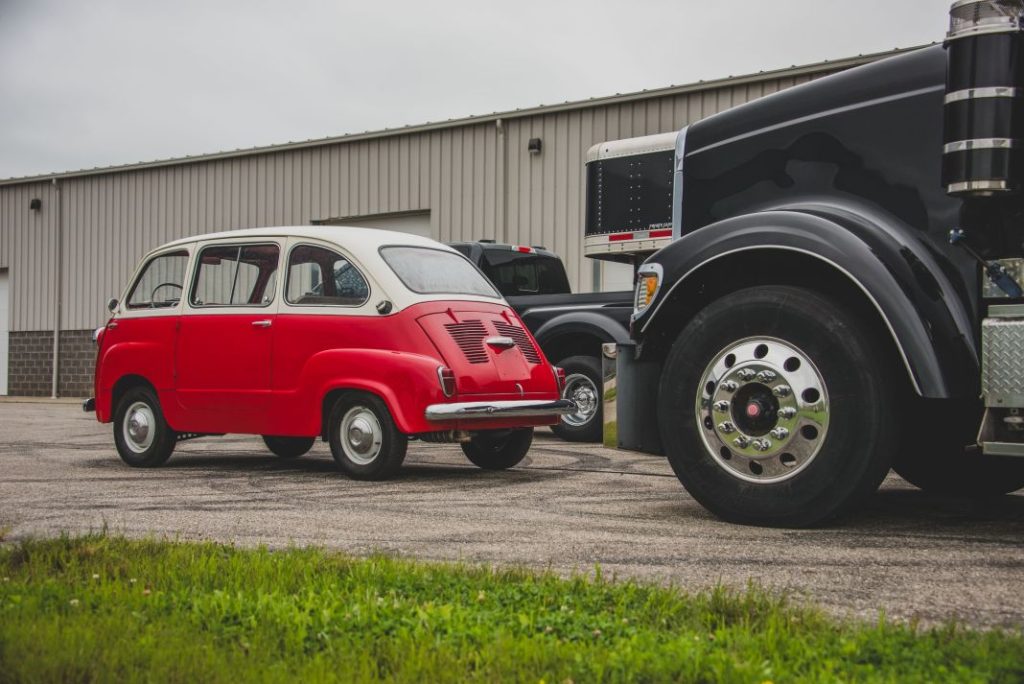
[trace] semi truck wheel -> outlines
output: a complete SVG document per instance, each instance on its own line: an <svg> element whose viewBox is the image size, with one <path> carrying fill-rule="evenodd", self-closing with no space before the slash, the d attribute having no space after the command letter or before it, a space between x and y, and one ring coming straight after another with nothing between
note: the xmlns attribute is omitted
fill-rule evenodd
<svg viewBox="0 0 1024 684"><path fill-rule="evenodd" d="M893 379L898 377L882 344L867 332L861 321L839 304L809 290L784 285L739 290L712 303L691 319L675 341L667 359L659 389L658 424L672 469L690 494L713 513L729 521L755 525L801 527L822 523L847 511L876 490L889 469L898 437Z"/></svg>
<svg viewBox="0 0 1024 684"><path fill-rule="evenodd" d="M912 427L906 430L893 463L893 470L907 481L919 488L930 493L978 498L996 497L1024 488L1024 459L983 455L974 444L982 415L978 402L927 401L917 400L909 423Z"/></svg>
<svg viewBox="0 0 1024 684"><path fill-rule="evenodd" d="M559 423L552 427L552 431L563 440L578 442L598 442L602 440L603 432L603 380L600 360L594 357L579 355L566 358L554 364L565 371L566 381L563 398L571 399L578 405L575 413L562 416Z"/></svg>
<svg viewBox="0 0 1024 684"><path fill-rule="evenodd" d="M401 467L406 454L408 438L397 429L384 402L374 395L353 392L342 397L335 402L328 419L329 442L332 454L339 468L349 477L359 480L382 480L394 476Z"/></svg>
<svg viewBox="0 0 1024 684"><path fill-rule="evenodd" d="M474 464L481 468L489 470L502 470L510 468L521 462L528 452L532 443L533 433L533 428L523 428L521 429L487 431L478 433L472 437L471 441L461 445L466 456Z"/></svg>

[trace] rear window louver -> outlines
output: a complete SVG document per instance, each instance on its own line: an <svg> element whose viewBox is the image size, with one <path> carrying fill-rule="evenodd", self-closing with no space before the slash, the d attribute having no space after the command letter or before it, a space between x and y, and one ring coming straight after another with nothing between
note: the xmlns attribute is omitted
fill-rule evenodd
<svg viewBox="0 0 1024 684"><path fill-rule="evenodd" d="M513 339L524 358L531 363L540 363L540 356L536 348L524 329L520 327L495 321L494 325L499 335L507 336Z"/></svg>
<svg viewBox="0 0 1024 684"><path fill-rule="evenodd" d="M483 343L486 333L483 323L479 320L469 320L464 322L444 324L446 329L471 364L480 364L488 362L488 356Z"/></svg>

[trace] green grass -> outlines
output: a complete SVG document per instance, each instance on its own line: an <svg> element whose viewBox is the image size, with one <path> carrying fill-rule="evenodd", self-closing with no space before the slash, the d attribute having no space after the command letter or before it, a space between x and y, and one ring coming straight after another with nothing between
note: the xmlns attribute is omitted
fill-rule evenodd
<svg viewBox="0 0 1024 684"><path fill-rule="evenodd" d="M835 621L812 609L795 607L754 587L738 594L724 590L689 595L668 588L594 578L561 579L550 574L404 561L381 557L354 559L318 550L247 550L212 544L131 541L99 535L8 544L0 550L0 681L164 681L329 680L589 682L596 681L785 682L796 681L1018 681L1024 678L1024 639L1018 634L972 631L954 627L924 630L880 620L870 624Z"/></svg>

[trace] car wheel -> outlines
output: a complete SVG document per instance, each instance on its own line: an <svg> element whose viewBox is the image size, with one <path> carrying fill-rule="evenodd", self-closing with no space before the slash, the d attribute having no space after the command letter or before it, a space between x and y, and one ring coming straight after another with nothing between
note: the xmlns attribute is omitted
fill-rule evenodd
<svg viewBox="0 0 1024 684"><path fill-rule="evenodd" d="M843 306L807 289L770 286L741 290L713 302L691 320L676 339L666 362L659 390L659 429L672 469L696 500L725 520L754 525L803 527L820 523L843 513L875 491L888 472L897 437L893 381L900 369L890 368L885 347Z"/></svg>
<svg viewBox="0 0 1024 684"><path fill-rule="evenodd" d="M283 459L289 459L298 457L307 453L312 447L316 438L308 437L294 437L272 436L263 435L262 438L265 444L270 451L277 456Z"/></svg>
<svg viewBox="0 0 1024 684"><path fill-rule="evenodd" d="M565 386L562 394L563 398L573 400L577 406L576 412L562 416L558 424L552 427L553 432L564 440L578 442L601 442L603 435L603 380L600 360L594 357L579 355L566 358L554 365L564 369L566 377Z"/></svg>
<svg viewBox="0 0 1024 684"><path fill-rule="evenodd" d="M1024 487L1024 459L984 455L976 448L976 437L982 414L979 402L970 403L932 400L916 400L909 416L900 447L894 459L893 470L907 481L919 488L930 493L978 498L996 497L1013 492Z"/></svg>
<svg viewBox="0 0 1024 684"><path fill-rule="evenodd" d="M384 402L374 395L354 393L344 396L336 401L330 413L328 425L331 452L340 469L351 478L362 480L384 480L396 474L405 458L408 440L396 427Z"/></svg>
<svg viewBox="0 0 1024 684"><path fill-rule="evenodd" d="M128 390L120 399L115 410L113 425L115 446L122 460L129 465L135 467L155 467L164 464L173 453L177 440L177 436L164 419L159 402L153 390L146 387L135 387Z"/></svg>
<svg viewBox="0 0 1024 684"><path fill-rule="evenodd" d="M528 452L532 443L533 433L533 428L523 428L519 429L486 431L475 434L469 442L462 443L462 449L469 460L478 467L488 470L504 470L512 467L521 462Z"/></svg>

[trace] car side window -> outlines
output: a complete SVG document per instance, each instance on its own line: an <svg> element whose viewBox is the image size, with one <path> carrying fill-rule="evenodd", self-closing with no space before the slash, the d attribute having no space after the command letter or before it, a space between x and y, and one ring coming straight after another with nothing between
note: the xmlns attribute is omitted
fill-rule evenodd
<svg viewBox="0 0 1024 684"><path fill-rule="evenodd" d="M289 256L286 291L286 302L295 305L315 305L360 306L369 299L369 285L363 276L347 258L329 249L311 245L299 245L293 248Z"/></svg>
<svg viewBox="0 0 1024 684"><path fill-rule="evenodd" d="M214 306L266 306L272 303L276 289L276 275L280 250L276 244L262 245L229 245L208 247L203 249L198 258L190 300L194 307Z"/></svg>
<svg viewBox="0 0 1024 684"><path fill-rule="evenodd" d="M127 309L168 308L177 306L182 296L185 274L189 256L187 251L181 250L156 256L148 262L139 276L127 298L126 305Z"/></svg>

